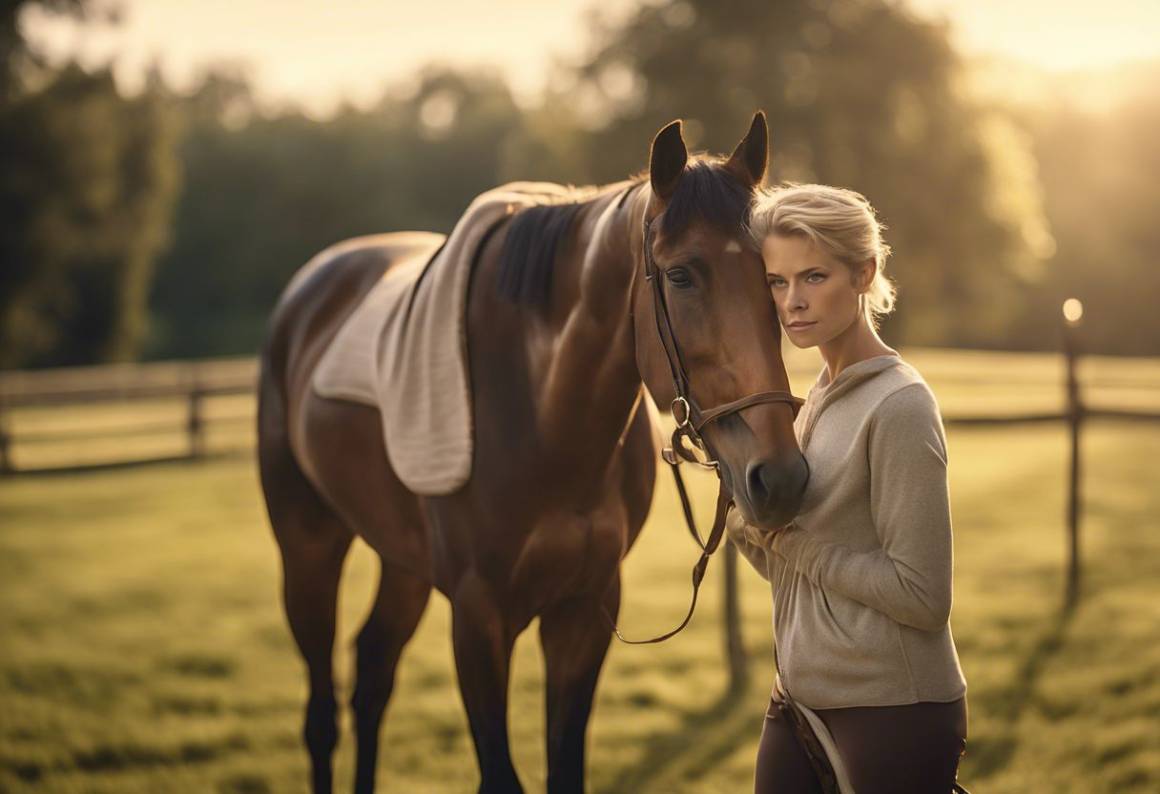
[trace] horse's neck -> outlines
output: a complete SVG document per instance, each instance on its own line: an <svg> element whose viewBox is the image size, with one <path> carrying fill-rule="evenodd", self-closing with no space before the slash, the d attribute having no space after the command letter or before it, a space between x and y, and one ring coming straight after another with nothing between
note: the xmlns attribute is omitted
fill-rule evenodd
<svg viewBox="0 0 1160 794"><path fill-rule="evenodd" d="M574 448L579 438L591 452L594 466L600 457L610 457L629 419L642 382L636 366L631 312L635 270L641 266L635 247L641 245L639 233L634 233L634 219L639 220L644 208L637 189L633 201L619 202L620 193L594 203L578 221L576 253L561 264L560 275L570 280L574 298L552 325L559 329L553 342L553 352L541 396L539 419L541 436L554 448Z"/></svg>

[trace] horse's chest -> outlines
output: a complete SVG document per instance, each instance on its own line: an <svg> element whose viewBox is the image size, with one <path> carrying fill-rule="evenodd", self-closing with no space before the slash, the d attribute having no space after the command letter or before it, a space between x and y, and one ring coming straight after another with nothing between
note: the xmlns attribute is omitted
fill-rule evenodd
<svg viewBox="0 0 1160 794"><path fill-rule="evenodd" d="M626 522L622 506L601 509L589 514L558 514L539 522L527 539L512 570L510 583L513 591L538 604L547 603L559 597L602 593L615 573L626 543Z"/></svg>

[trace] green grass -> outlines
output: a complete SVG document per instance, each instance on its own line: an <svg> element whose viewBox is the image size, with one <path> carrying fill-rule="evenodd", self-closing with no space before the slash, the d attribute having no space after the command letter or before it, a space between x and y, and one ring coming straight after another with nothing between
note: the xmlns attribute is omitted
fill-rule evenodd
<svg viewBox="0 0 1160 794"><path fill-rule="evenodd" d="M0 792L305 792L306 759L298 738L305 679L278 604L278 557L264 517L252 459L237 459L0 481ZM1160 500L1153 462L1160 457L1160 426L1098 423L1085 432L1084 582L1079 608L1063 613L1065 436L1059 427L951 431L951 482L956 540L956 590L952 624L969 684L970 736L960 778L976 792L1151 792L1160 787ZM747 693L728 699L719 628L720 560L713 561L697 616L687 632L660 646L613 646L604 670L589 738L589 790L596 792L746 792L771 675L768 585L743 568L741 594L753 681ZM388 791L473 791L477 779L473 753L455 683L446 602L436 595L404 657L383 735L380 782ZM626 563L622 630L637 637L670 628L684 615L694 549L685 536L670 481L661 478L650 524ZM532 628L518 643L510 694L514 761L529 792L544 790L542 665ZM373 555L359 546L349 562L341 606L340 692L349 694L350 641L369 605L376 573ZM349 788L354 754L347 721L336 762L339 790ZM1016 410L1022 392L990 390L988 399ZM706 519L712 507L709 480L699 479L698 506ZM971 398L940 386L931 376L943 404Z"/></svg>

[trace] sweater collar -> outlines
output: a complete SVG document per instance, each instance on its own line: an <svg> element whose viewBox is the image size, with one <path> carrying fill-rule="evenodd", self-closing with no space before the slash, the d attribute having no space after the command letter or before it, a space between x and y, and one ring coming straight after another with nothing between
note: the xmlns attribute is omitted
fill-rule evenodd
<svg viewBox="0 0 1160 794"><path fill-rule="evenodd" d="M843 369L831 384L828 380L828 369L824 367L807 395L806 408L799 417L802 428L800 440L803 450L808 442L817 419L825 408L860 384L872 378L880 372L898 365L902 360L898 354L893 353L872 357L852 364Z"/></svg>
<svg viewBox="0 0 1160 794"><path fill-rule="evenodd" d="M823 367L816 380L814 388L818 389L827 397L845 392L883 370L893 366L902 359L897 353L889 353L861 360L845 367L837 376L833 382L829 382L828 369Z"/></svg>

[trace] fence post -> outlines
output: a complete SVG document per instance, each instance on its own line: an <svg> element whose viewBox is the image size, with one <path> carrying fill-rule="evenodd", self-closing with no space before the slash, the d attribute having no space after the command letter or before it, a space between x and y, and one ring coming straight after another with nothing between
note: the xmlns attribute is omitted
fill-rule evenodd
<svg viewBox="0 0 1160 794"><path fill-rule="evenodd" d="M1077 332L1083 313L1082 303L1073 297L1063 304L1064 323L1063 328L1063 344L1066 366L1066 413L1069 430L1070 450L1070 462L1067 501L1067 511L1069 554L1065 599L1067 608L1073 607L1078 599L1080 583L1079 525L1081 506L1081 477L1080 434L1084 413L1076 372L1079 353Z"/></svg>
<svg viewBox="0 0 1160 794"><path fill-rule="evenodd" d="M4 403L0 399L0 475L13 473L15 470L12 464L11 455L11 436L8 431L7 422L7 417L4 407Z"/></svg>
<svg viewBox="0 0 1160 794"><path fill-rule="evenodd" d="M201 458L205 452L204 436L203 399L203 392L195 370L191 368L189 377L190 385L187 424L187 429L189 445L189 457L194 458Z"/></svg>
<svg viewBox="0 0 1160 794"><path fill-rule="evenodd" d="M748 667L742 634L738 593L738 552L733 543L726 541L724 545L724 596L723 601L725 633L725 647L729 668L730 676L729 691L735 693L743 691L748 683Z"/></svg>

